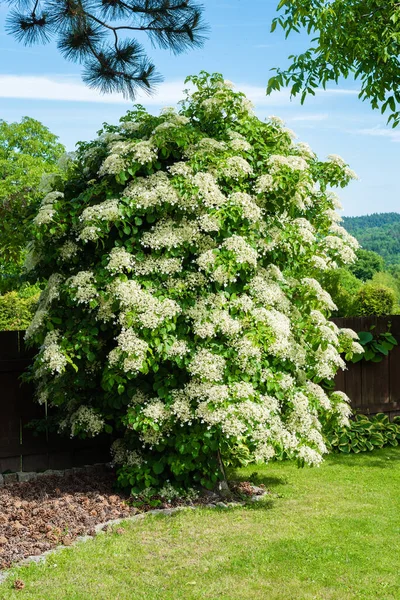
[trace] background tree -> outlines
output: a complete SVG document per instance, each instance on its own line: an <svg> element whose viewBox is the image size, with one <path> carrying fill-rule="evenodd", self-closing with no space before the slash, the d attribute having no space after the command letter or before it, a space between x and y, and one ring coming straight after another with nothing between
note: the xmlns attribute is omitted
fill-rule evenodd
<svg viewBox="0 0 400 600"><path fill-rule="evenodd" d="M400 213L391 212L389 213L375 213L370 215L366 215L353 217L343 217L343 225L347 231L357 238L363 249L373 251L381 255L384 259L387 266L390 270L398 264L400 268Z"/></svg>
<svg viewBox="0 0 400 600"><path fill-rule="evenodd" d="M350 266L350 270L359 280L366 281L373 278L374 274L380 272L384 271L384 258L375 252L360 248L357 251L357 260L354 264Z"/></svg>
<svg viewBox="0 0 400 600"><path fill-rule="evenodd" d="M57 136L52 133L40 122L25 116L20 123L10 123L0 120L0 271L1 279L0 294L10 287L11 283L20 272L22 252L31 236L31 221L38 207L39 202L42 195L39 189L39 184L44 173L55 173L57 160L66 152L63 145L58 142Z"/></svg>
<svg viewBox="0 0 400 600"><path fill-rule="evenodd" d="M398 0L306 0L281 0L277 8L283 12L273 20L272 31L280 24L287 36L292 32L298 32L303 29L313 36L309 48L300 55L290 55L291 64L286 70L276 69L276 75L269 80L267 94L284 86L291 85L291 95L301 94L302 103L308 94L315 94L315 89L321 85L324 89L331 80L337 83L341 77L352 75L361 82L360 98L369 101L373 108L380 108L382 113L389 111L388 122L392 122L393 127L400 123L400 63L399 59L400 41L400 6Z"/></svg>
<svg viewBox="0 0 400 600"><path fill-rule="evenodd" d="M355 296L364 283L359 279L348 269L344 268L328 270L321 273L318 279L323 287L331 296L337 308L333 313L334 316L341 317L350 317L355 315L354 302Z"/></svg>
<svg viewBox="0 0 400 600"><path fill-rule="evenodd" d="M134 98L139 88L149 91L160 78L144 49L132 35L143 32L149 37L152 44L178 53L203 44L205 27L202 21L202 7L193 0L17 0L2 0L11 6L7 22L8 32L27 45L49 42L54 37L59 50L66 59L84 64L83 79L88 85L106 93L120 92L129 97Z"/></svg>

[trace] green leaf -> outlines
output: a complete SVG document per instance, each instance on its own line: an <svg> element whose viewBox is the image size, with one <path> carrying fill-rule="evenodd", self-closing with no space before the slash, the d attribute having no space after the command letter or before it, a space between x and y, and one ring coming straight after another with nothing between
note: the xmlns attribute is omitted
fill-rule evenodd
<svg viewBox="0 0 400 600"><path fill-rule="evenodd" d="M163 463L161 462L157 462L152 465L152 468L155 474L159 475L160 474L163 472L165 467Z"/></svg>
<svg viewBox="0 0 400 600"><path fill-rule="evenodd" d="M373 340L373 336L370 332L360 331L362 332L358 332L358 336L362 345L364 345L372 341Z"/></svg>

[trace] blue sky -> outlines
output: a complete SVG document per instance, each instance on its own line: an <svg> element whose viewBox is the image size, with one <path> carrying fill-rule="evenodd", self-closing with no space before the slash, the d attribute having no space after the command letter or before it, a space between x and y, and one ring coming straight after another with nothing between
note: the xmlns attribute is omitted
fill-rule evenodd
<svg viewBox="0 0 400 600"><path fill-rule="evenodd" d="M158 112L161 106L175 104L181 97L184 78L203 69L212 72L222 72L226 78L232 81L252 99L260 118L278 114L297 133L299 140L308 142L321 157L334 153L342 156L359 175L360 180L351 183L347 189L340 191L345 215L357 215L400 210L400 179L398 172L400 153L400 126L396 131L386 126L386 119L357 98L357 82L350 80L308 99L302 107L297 100L291 101L286 89L267 98L264 92L272 67L286 65L288 54L301 52L306 46L307 40L304 35L294 35L286 41L281 32L268 33L278 0L204 0L205 16L210 26L209 38L204 47L179 56L147 46L152 58L165 79L152 99L138 98L152 112ZM129 107L130 103L115 95L103 96L85 87L80 80L80 67L64 61L52 44L42 47L24 48L4 32L5 5L0 3L0 118L10 121L18 120L25 115L39 119L58 135L70 151L76 142L93 138L103 122L116 123Z"/></svg>

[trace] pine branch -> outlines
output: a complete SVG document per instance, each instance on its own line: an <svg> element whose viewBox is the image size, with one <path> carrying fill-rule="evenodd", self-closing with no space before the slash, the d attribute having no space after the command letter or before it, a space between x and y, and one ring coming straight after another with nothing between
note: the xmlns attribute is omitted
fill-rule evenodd
<svg viewBox="0 0 400 600"><path fill-rule="evenodd" d="M59 50L65 59L82 64L84 68L83 79L89 85L105 93L122 92L125 96L134 99L139 89L151 91L160 78L141 45L133 35L145 34L154 46L171 50L176 54L203 45L207 29L202 19L203 7L195 0L2 0L10 6L6 24L7 32L26 45L43 44L55 39Z"/></svg>

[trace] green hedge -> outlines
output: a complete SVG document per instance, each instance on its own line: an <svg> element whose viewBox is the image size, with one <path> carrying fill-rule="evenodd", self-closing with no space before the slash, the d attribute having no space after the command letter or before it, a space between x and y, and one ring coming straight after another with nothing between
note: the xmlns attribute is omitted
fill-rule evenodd
<svg viewBox="0 0 400 600"><path fill-rule="evenodd" d="M331 452L356 453L365 451L369 451L387 446L397 446L400 442L400 416L394 418L391 423L387 415L381 413L371 417L363 415L357 415L350 423L349 427L336 427L326 428L325 435L328 448Z"/></svg>
<svg viewBox="0 0 400 600"><path fill-rule="evenodd" d="M0 331L9 330L22 330L28 327L35 311L40 294L36 291L34 295L25 297L17 291L13 291L0 296Z"/></svg>

